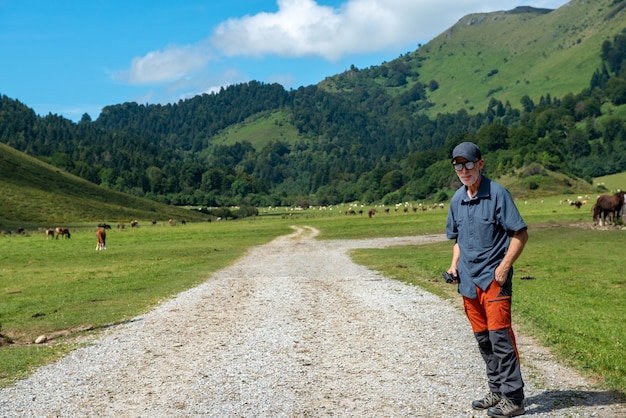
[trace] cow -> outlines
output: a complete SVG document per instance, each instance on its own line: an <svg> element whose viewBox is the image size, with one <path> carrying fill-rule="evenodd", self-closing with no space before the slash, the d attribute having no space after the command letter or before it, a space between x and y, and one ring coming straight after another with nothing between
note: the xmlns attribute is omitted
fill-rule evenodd
<svg viewBox="0 0 626 418"><path fill-rule="evenodd" d="M68 237L66 238L70 239L70 231L68 228L64 227L57 227L55 231L56 233L56 239L60 238L59 237L59 236Z"/></svg>
<svg viewBox="0 0 626 418"><path fill-rule="evenodd" d="M46 229L45 232L46 236L46 240L50 239L54 239L55 237L55 230L53 229Z"/></svg>
<svg viewBox="0 0 626 418"><path fill-rule="evenodd" d="M108 224L104 223L100 223L99 225L98 223L98 228L111 229L111 226Z"/></svg>
<svg viewBox="0 0 626 418"><path fill-rule="evenodd" d="M373 209L373 208L368 211L368 217L370 218L374 217L376 213L376 209Z"/></svg>
<svg viewBox="0 0 626 418"><path fill-rule="evenodd" d="M138 222L137 220L133 220L129 223L131 224L131 228L138 227Z"/></svg>
<svg viewBox="0 0 626 418"><path fill-rule="evenodd" d="M605 225L607 217L612 218L614 223L616 223L621 211L624 204L625 192L621 191L623 192L618 192L612 195L603 195L599 196L596 202L596 209L602 215L599 218L600 225Z"/></svg>
<svg viewBox="0 0 626 418"><path fill-rule="evenodd" d="M96 229L96 236L97 240L96 251L101 250L106 250L106 229L103 227Z"/></svg>

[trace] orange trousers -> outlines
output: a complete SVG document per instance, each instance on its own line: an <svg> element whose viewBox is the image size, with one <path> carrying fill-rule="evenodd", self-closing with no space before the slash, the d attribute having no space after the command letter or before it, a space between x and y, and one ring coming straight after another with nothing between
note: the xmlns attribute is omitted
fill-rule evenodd
<svg viewBox="0 0 626 418"><path fill-rule="evenodd" d="M485 291L477 286L477 299L463 297L465 311L479 346L480 351L485 363L490 390L501 394L505 397L519 402L524 399L523 389L524 385L520 369L518 352L513 331L511 325L511 276L505 285L501 286L494 280Z"/></svg>

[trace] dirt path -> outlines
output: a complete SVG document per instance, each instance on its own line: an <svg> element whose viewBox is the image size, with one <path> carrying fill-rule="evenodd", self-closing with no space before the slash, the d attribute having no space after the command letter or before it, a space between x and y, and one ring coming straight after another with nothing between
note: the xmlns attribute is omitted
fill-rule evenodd
<svg viewBox="0 0 626 418"><path fill-rule="evenodd" d="M468 407L471 400L482 396L486 389L483 366L465 317L454 305L423 291L386 278L353 263L346 254L349 249L430 243L446 239L439 235L401 238L343 241L315 241L316 229L305 227L255 249L232 266L214 274L206 283L183 293L130 323L108 331L86 348L77 350L55 364L40 369L32 377L0 391L0 417L104 416L109 417L328 417L458 417L487 416ZM595 389L572 371L558 366L545 351L520 336L527 388L527 415L546 417L626 417L626 407L608 394Z"/></svg>

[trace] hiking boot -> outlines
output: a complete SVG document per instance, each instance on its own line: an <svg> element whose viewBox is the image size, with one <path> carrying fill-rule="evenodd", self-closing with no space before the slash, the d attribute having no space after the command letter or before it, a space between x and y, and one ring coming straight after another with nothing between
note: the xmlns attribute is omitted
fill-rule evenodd
<svg viewBox="0 0 626 418"><path fill-rule="evenodd" d="M497 405L488 409L487 414L489 417L500 418L506 418L513 417L525 414L525 410L524 408L523 401L518 403L509 399L502 398Z"/></svg>
<svg viewBox="0 0 626 418"><path fill-rule="evenodd" d="M483 399L477 400L472 401L472 408L476 410L483 410L489 408L498 404L502 400L500 393L489 392Z"/></svg>

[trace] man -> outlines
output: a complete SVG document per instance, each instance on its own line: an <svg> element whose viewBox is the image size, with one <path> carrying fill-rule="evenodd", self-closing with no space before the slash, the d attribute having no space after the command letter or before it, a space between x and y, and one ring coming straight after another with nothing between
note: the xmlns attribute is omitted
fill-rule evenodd
<svg viewBox="0 0 626 418"><path fill-rule="evenodd" d="M511 325L511 305L513 264L522 252L528 239L527 228L510 194L505 188L481 174L484 164L479 147L471 142L463 142L455 147L452 154L452 164L463 186L456 192L451 201L446 226L447 238L455 240L449 273L455 277L454 283L458 283L458 291L463 296L464 307L485 363L490 392L482 399L473 401L472 408L480 410L486 409L489 417L511 417L524 414L524 393L518 353Z"/></svg>

